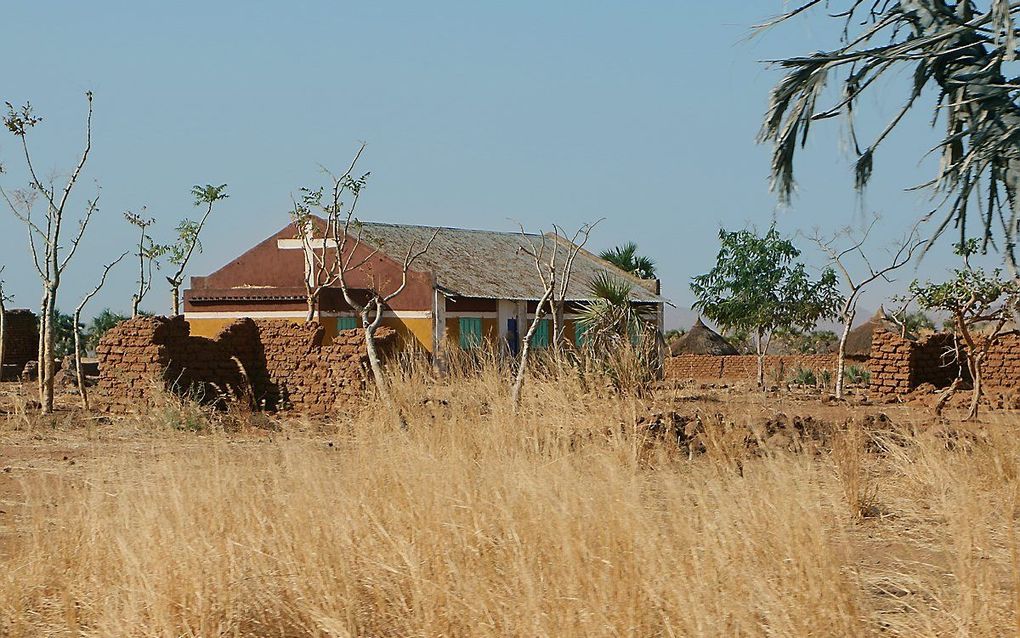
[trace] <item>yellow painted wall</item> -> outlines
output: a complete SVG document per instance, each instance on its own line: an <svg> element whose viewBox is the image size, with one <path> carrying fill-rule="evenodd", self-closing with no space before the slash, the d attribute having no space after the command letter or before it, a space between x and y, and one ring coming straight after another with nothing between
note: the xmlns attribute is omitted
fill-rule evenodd
<svg viewBox="0 0 1020 638"><path fill-rule="evenodd" d="M384 317L381 325L389 327L397 331L400 336L407 340L412 339L418 342L418 345L430 353L432 351L433 329L432 318L412 318Z"/></svg>
<svg viewBox="0 0 1020 638"><path fill-rule="evenodd" d="M212 338L216 336L227 326L238 320L235 318L225 318L221 319L187 319L190 329L190 334L193 336Z"/></svg>
<svg viewBox="0 0 1020 638"><path fill-rule="evenodd" d="M413 339L427 351L432 352L432 320L428 318L418 318L406 319L391 317L385 317L381 324L396 330L399 335L406 339ZM237 318L219 318L215 319L189 319L190 335L211 338L217 336L222 329L237 320ZM337 323L336 318L324 318L322 323L324 331L324 344L330 343L337 333ZM288 318L272 319L272 321L301 322L301 320Z"/></svg>

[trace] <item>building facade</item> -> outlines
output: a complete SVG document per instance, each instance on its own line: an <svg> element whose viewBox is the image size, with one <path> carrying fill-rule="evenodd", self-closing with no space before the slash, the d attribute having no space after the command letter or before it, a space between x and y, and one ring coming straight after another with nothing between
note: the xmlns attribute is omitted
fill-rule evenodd
<svg viewBox="0 0 1020 638"><path fill-rule="evenodd" d="M521 247L545 244L547 250L557 249L564 258L571 244L556 236L362 222L347 243L343 258L360 265L345 277L355 295L366 295L366 289L387 293L401 284L403 258L432 240L431 248L408 269L406 288L388 303L381 323L396 330L405 343L434 353L448 344L470 350L485 341L500 343L515 352L532 319L543 290L533 259ZM336 261L337 244L329 239L302 240L291 224L208 276L191 278L191 287L184 292L185 317L194 335L213 336L231 321L242 317L302 322L308 318L305 277L321 255L328 266ZM654 307L661 331L664 300L659 294L659 281L640 279L581 249L573 263L571 280L565 295L565 338L578 342L583 336L575 324L580 305L589 300L588 283L596 273L606 271L632 285L632 302ZM323 290L312 317L325 328L327 341L340 330L358 327L358 318L345 301L337 284ZM533 341L538 348L549 342L550 320L544 318Z"/></svg>

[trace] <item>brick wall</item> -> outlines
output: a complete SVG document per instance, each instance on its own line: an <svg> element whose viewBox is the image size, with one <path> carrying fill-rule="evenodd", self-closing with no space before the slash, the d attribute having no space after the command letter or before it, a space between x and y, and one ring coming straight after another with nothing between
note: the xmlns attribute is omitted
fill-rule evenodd
<svg viewBox="0 0 1020 638"><path fill-rule="evenodd" d="M36 315L28 310L8 310L5 314L4 347L2 366L0 366L0 375L5 379L17 378L21 373L25 365L29 361L37 359L38 347L38 331Z"/></svg>
<svg viewBox="0 0 1020 638"><path fill-rule="evenodd" d="M876 333L872 348L872 390L887 394L907 394L923 383L929 383L939 388L948 386L961 372L959 363L955 361L953 336L949 334L937 334L918 341L912 341L891 333ZM1020 333L1013 332L1002 336L997 344L990 349L984 364L984 385L989 388L1012 388L1020 384ZM965 379L969 376L964 363L962 373Z"/></svg>
<svg viewBox="0 0 1020 638"><path fill-rule="evenodd" d="M990 349L984 364L984 383L989 387L1014 388L1020 385L1020 333L1014 332L1002 337L1000 341Z"/></svg>
<svg viewBox="0 0 1020 638"><path fill-rule="evenodd" d="M667 379L726 379L755 381L757 376L757 357L753 355L731 355L725 356L684 354L667 358L665 365L665 375ZM765 359L765 375L767 382L779 376L787 380L799 367L819 372L823 370L836 371L836 355L832 354L805 355L768 355Z"/></svg>
<svg viewBox="0 0 1020 638"><path fill-rule="evenodd" d="M145 403L163 388L205 403L223 404L241 402L263 409L291 409L310 414L323 414L353 405L363 398L368 380L363 337L360 330L343 331L327 346L322 345L324 329L314 322L303 324L242 319L228 325L214 338L191 336L188 324L181 316L172 319L144 317L124 322L108 332L97 347L100 366L100 388L111 409L119 411ZM394 346L395 332L381 327L377 334L381 351L388 352Z"/></svg>

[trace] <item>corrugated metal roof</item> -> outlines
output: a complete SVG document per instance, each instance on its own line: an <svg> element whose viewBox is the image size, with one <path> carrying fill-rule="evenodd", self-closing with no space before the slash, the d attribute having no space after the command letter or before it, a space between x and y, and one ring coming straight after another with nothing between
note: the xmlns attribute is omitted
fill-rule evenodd
<svg viewBox="0 0 1020 638"><path fill-rule="evenodd" d="M540 246L543 235L450 228L363 222L363 241L375 247L400 262L411 245L422 247L439 230L429 251L415 262L413 269L432 271L440 288L458 296L513 300L537 300L544 292L532 257L521 250L529 241ZM598 272L607 271L633 284L634 301L669 303L665 299L644 287L649 284L582 249L574 261L570 283L565 301L580 301L589 299L588 284ZM561 268L569 242L546 235L547 250L551 250L554 241L560 241Z"/></svg>

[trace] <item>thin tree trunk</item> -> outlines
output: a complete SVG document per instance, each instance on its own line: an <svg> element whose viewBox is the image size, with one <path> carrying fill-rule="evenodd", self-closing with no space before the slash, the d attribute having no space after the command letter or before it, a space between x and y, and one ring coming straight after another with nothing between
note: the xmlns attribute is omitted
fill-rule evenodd
<svg viewBox="0 0 1020 638"><path fill-rule="evenodd" d="M172 316L178 316L181 314L180 309L180 293L179 289L180 285L179 283L171 282L172 302Z"/></svg>
<svg viewBox="0 0 1020 638"><path fill-rule="evenodd" d="M765 358L767 349L764 345L762 333L758 333L757 338L757 383L760 390L765 390L765 379L764 370Z"/></svg>
<svg viewBox="0 0 1020 638"><path fill-rule="evenodd" d="M368 306L362 317L367 355L375 384L380 397L388 410L395 415L399 427L404 431L408 428L405 418L393 400L376 346L375 333L377 326L375 321L368 321ZM376 311L380 317L383 308L377 307Z"/></svg>
<svg viewBox="0 0 1020 638"><path fill-rule="evenodd" d="M3 372L5 349L6 325L6 311L2 286L0 286L0 380L2 380Z"/></svg>
<svg viewBox="0 0 1020 638"><path fill-rule="evenodd" d="M47 330L48 304L48 294L44 294L40 309L40 313L38 321L37 358L36 356L37 368L37 376L36 383L40 405L42 405L44 396L43 381L44 360L45 352L45 335Z"/></svg>
<svg viewBox="0 0 1020 638"><path fill-rule="evenodd" d="M845 314L843 318L844 324L838 346L837 357L837 366L835 384L835 399L842 400L844 396L844 378L846 363L846 343L851 330L851 326L853 319L853 314Z"/></svg>
<svg viewBox="0 0 1020 638"><path fill-rule="evenodd" d="M52 286L49 290L47 312L47 328L44 335L44 369L39 372L43 377L43 385L42 410L45 415L53 412L54 406L55 350L55 327L56 301L57 291L56 286Z"/></svg>
<svg viewBox="0 0 1020 638"><path fill-rule="evenodd" d="M80 313L80 309L74 313L73 319L74 345L75 350L74 355L74 363L78 389L82 404L83 409L87 412L90 408L88 394L86 386L82 360L81 336L79 328Z"/></svg>
<svg viewBox="0 0 1020 638"><path fill-rule="evenodd" d="M306 299L307 308L306 317L306 322L310 322L314 320L315 312L315 307L316 305L314 296L309 295Z"/></svg>
<svg viewBox="0 0 1020 638"><path fill-rule="evenodd" d="M542 316L544 307L549 299L550 294L548 291L539 302L536 308L535 316L520 346L520 361L512 389L511 398L512 406L515 413L518 411L521 401L521 394L526 375L532 339L536 331Z"/></svg>
<svg viewBox="0 0 1020 638"><path fill-rule="evenodd" d="M972 420L977 418L979 410L979 405L983 390L982 385L982 365L983 353L978 353L972 357L968 357L969 363L971 368L973 387L972 399L965 420Z"/></svg>

